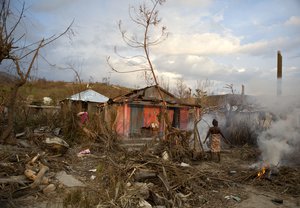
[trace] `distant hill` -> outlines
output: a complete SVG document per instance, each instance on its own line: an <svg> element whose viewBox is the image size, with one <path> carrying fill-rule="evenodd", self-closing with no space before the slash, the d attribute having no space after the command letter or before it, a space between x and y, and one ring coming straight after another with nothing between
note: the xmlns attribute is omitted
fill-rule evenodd
<svg viewBox="0 0 300 208"><path fill-rule="evenodd" d="M57 103L62 100L69 97L74 94L78 93L87 89L88 88L92 89L105 96L109 98L113 98L120 95L128 93L131 89L124 87L115 85L111 85L103 83L83 83L81 84L68 82L58 81L50 81L43 79L39 79L34 81L29 81L23 86L19 90L19 97L24 100L26 99L32 101L42 101L44 97L50 97ZM9 84L8 80L12 81L13 79L8 76L7 77L7 73L1 73L0 85L2 89L8 93L9 89Z"/></svg>
<svg viewBox="0 0 300 208"><path fill-rule="evenodd" d="M10 73L0 71L0 83L5 84L12 83L14 81L15 77L15 76L8 74Z"/></svg>

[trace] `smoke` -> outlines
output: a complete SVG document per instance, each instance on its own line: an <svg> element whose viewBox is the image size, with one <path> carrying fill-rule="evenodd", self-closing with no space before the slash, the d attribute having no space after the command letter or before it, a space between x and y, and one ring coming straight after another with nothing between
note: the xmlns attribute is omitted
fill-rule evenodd
<svg viewBox="0 0 300 208"><path fill-rule="evenodd" d="M264 102L267 111L271 112L273 115L271 126L267 129L261 132L258 137L258 144L260 149L262 153L262 157L263 161L270 164L275 166L280 165L287 165L299 163L297 157L297 153L299 157L300 143L300 110L299 106L300 104L300 100L298 96L288 97L287 96L283 97L279 96L272 99L269 97L268 101Z"/></svg>
<svg viewBox="0 0 300 208"><path fill-rule="evenodd" d="M243 110L243 108L234 111L230 114L223 108L224 111L220 113L216 112L203 115L202 120L198 123L198 128L201 140L203 141L210 126L213 119L216 118L219 122L219 126L227 138L235 144L244 144L244 142L250 144L254 141L252 144L257 144L261 152L261 159L266 163L268 163L273 166L284 165L300 165L300 95L294 92L294 95L274 96L260 96L256 97L250 96L246 104L248 108ZM204 146L205 150L207 148L205 144Z"/></svg>

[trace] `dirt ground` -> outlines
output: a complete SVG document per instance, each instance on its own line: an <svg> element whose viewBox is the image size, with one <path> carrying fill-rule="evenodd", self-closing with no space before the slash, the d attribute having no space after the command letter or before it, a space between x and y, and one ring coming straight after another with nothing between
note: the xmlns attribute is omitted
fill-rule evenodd
<svg viewBox="0 0 300 208"><path fill-rule="evenodd" d="M263 208L288 207L293 208L300 207L300 167L280 167L272 174L267 172L261 178L256 175L261 169L254 165L259 163L259 152L256 148L247 146L227 149L222 152L220 163L206 159L206 157L196 160L184 157L180 160L170 161L164 161L161 157L146 148L139 152L128 152L121 148L104 149L96 144L93 143L70 148L63 156L54 155L49 152L40 158L40 162L49 167L48 176L54 178L56 173L64 171L83 183L85 187L67 187L53 179L53 183L56 187L55 191L46 194L41 191L43 187L34 189L28 188L28 184L1 183L0 192L0 207L43 207L47 208L62 207L150 207L139 204L142 198L154 207L216 207ZM35 142L30 142L31 147L11 146L0 146L0 162L1 168L0 173L2 179L10 176L23 175L25 164L37 154L46 151L38 146L34 146ZM146 177L138 179L138 174L144 171L154 173L154 177ZM138 183L147 185L146 194L142 194L143 190L134 187ZM80 151L88 148L92 152L82 157L77 156Z"/></svg>
<svg viewBox="0 0 300 208"><path fill-rule="evenodd" d="M279 168L279 174L275 176L271 176L270 179L263 177L259 178L254 174L257 173L257 169L252 167L260 161L257 157L257 149L249 147L247 148L234 148L222 154L222 159L221 163L208 162L204 162L199 165L200 168L208 169L212 172L220 172L220 175L225 175L231 171L236 171L237 173L226 178L229 180L233 180L237 183L231 187L226 187L216 190L221 193L212 193L215 197L216 200L220 200L220 207L258 208L292 207L300 207L300 192L299 179L300 181L299 167L283 167ZM233 199L228 200L221 199L226 195L238 196L241 200L237 201ZM218 207L218 205L214 205L210 206L208 201L207 206L200 206L203 207ZM295 180L295 184L289 181L289 179ZM277 203L282 200L282 203ZM287 173L286 171L291 171Z"/></svg>

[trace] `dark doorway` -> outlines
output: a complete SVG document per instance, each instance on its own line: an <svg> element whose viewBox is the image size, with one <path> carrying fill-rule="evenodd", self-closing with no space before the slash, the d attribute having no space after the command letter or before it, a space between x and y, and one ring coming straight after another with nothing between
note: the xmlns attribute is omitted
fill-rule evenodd
<svg viewBox="0 0 300 208"><path fill-rule="evenodd" d="M174 109L174 114L172 123L172 127L179 128L180 126L180 109L178 108L172 108L173 111Z"/></svg>

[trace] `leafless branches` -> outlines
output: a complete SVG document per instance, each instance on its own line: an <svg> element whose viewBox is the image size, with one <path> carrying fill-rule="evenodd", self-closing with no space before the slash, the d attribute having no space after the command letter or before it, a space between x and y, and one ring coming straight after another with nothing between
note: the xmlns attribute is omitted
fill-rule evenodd
<svg viewBox="0 0 300 208"><path fill-rule="evenodd" d="M234 96L234 89L233 84L226 84L224 88L229 89L232 95L233 94Z"/></svg>
<svg viewBox="0 0 300 208"><path fill-rule="evenodd" d="M31 71L40 51L40 49L53 42L67 33L70 29L73 23L73 22L69 25L65 31L57 35L42 39L32 43L26 45L21 39L25 36L24 34L20 36L15 32L20 23L24 15L24 11L25 3L23 3L21 11L17 14L13 12L10 8L10 0L2 0L0 11L0 65L3 60L11 61L15 67L15 73L17 77L11 89L10 94L7 105L8 107L8 122L7 127L3 133L1 134L1 138L0 142L6 142L8 138L14 139L13 132L16 100L18 93L19 88L24 85L27 81L30 75ZM29 62L26 66L22 66L22 60L25 59L29 60ZM14 21L15 14L18 18Z"/></svg>
<svg viewBox="0 0 300 208"><path fill-rule="evenodd" d="M159 35L154 35L154 31L158 26L161 22L161 20L158 16L158 12L157 7L165 2L165 0L151 0L152 6L147 7L146 2L138 7L129 6L129 16L133 23L134 23L140 28L142 28L142 36L131 35L124 29L121 19L118 24L118 25L122 38L126 45L134 49L139 49L143 50L143 55L138 55L127 57L120 55L116 47L115 48L115 53L125 62L127 66L134 68L134 69L120 71L112 64L109 57L107 57L107 62L111 69L116 72L121 73L144 72L145 77L146 81L152 79L157 86L158 84L157 78L155 74L153 65L150 56L150 47L154 46L162 42L168 37L168 33L166 31L166 27L162 26L160 29ZM148 73L152 74L150 77ZM131 61L133 60L139 60L137 61Z"/></svg>
<svg viewBox="0 0 300 208"><path fill-rule="evenodd" d="M17 27L23 15L24 9L24 3L21 12L16 22L11 29L8 29L7 23L8 21L8 19L11 14L10 7L9 8L10 2L10 0L4 1L6 0L2 1L0 13L0 34L1 32L0 39L0 63L5 59L9 59L10 57L10 53L14 47L13 46L15 42L14 43L13 33Z"/></svg>

